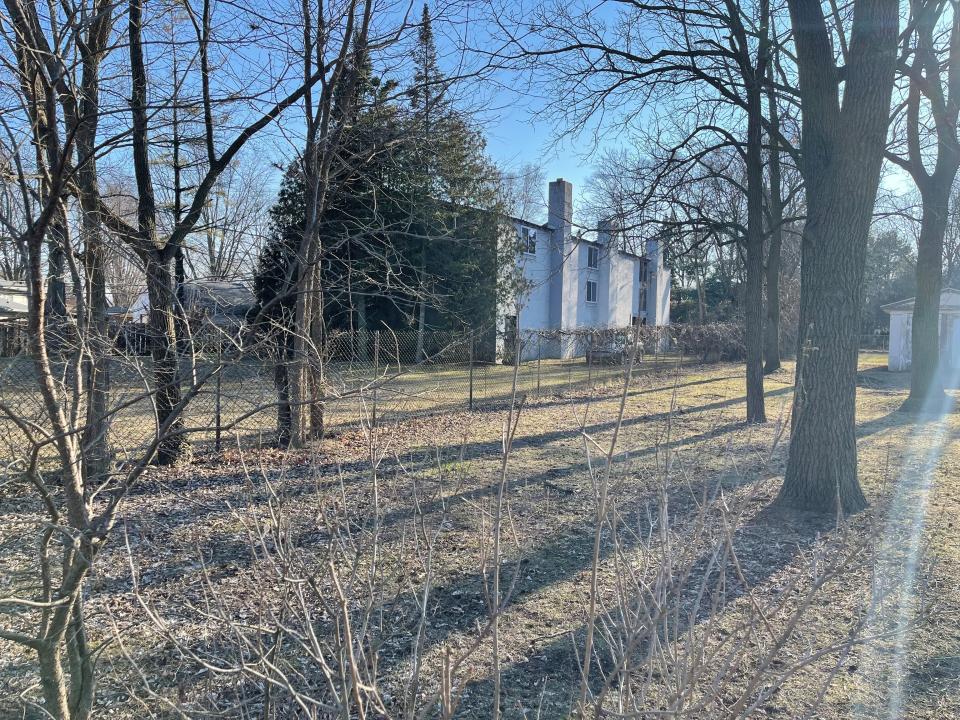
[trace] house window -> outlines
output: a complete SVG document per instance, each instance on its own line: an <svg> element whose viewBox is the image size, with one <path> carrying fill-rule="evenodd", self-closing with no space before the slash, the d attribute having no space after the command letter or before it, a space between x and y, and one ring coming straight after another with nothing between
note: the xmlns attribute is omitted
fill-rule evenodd
<svg viewBox="0 0 960 720"><path fill-rule="evenodd" d="M587 262L588 268L596 269L599 265L599 248L594 246L588 246L588 251Z"/></svg>
<svg viewBox="0 0 960 720"><path fill-rule="evenodd" d="M597 281L586 281L586 302L591 303L596 303L598 294Z"/></svg>
<svg viewBox="0 0 960 720"><path fill-rule="evenodd" d="M647 282L648 278L648 262L646 258L640 260L639 280L641 287Z"/></svg>
<svg viewBox="0 0 960 720"><path fill-rule="evenodd" d="M536 255L536 231L526 228L523 231L523 240L522 244L523 250L526 254Z"/></svg>

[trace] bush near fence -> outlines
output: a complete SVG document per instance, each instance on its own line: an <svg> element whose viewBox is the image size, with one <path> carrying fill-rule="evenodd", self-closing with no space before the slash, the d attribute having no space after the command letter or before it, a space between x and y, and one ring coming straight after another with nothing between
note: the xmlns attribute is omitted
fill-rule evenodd
<svg viewBox="0 0 960 720"><path fill-rule="evenodd" d="M738 323L714 323L698 325L682 325L670 326L671 340L684 355L698 358L701 362L738 361L745 359L746 355L743 327Z"/></svg>

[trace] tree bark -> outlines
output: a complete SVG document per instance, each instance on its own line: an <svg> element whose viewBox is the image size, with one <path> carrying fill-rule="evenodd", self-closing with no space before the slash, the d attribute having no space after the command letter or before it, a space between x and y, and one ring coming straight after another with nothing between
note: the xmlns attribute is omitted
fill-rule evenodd
<svg viewBox="0 0 960 720"><path fill-rule="evenodd" d="M779 502L790 507L820 512L856 512L867 505L857 477L856 426L856 381L861 301L867 238L875 201L884 151L894 76L898 30L898 5L896 0L855 0L848 56L844 74L844 94L842 110L838 88L840 78L821 5L803 0L788 0L796 44L802 112L802 168L807 194L807 218L802 239L801 300L797 367L789 457Z"/></svg>
<svg viewBox="0 0 960 720"><path fill-rule="evenodd" d="M766 423L763 374L763 252L762 207L763 198L761 90L759 77L755 77L747 89L748 121L746 154L748 218L746 244L745 323L746 367L746 389L747 423Z"/></svg>
<svg viewBox="0 0 960 720"><path fill-rule="evenodd" d="M69 701L63 667L60 643L53 641L42 642L37 651L41 689L44 699L44 709L49 715L57 720L71 720Z"/></svg>
<svg viewBox="0 0 960 720"><path fill-rule="evenodd" d="M86 340L84 375L87 404L82 440L85 481L98 485L105 480L110 465L108 404L110 383L109 366L111 346L107 316L108 307L105 269L107 257L103 242L101 220L97 210L98 188L95 148L99 89L96 85L96 67L99 63L99 57L85 58L84 79L85 95L80 107L80 116L77 120L77 141L79 198L81 209L81 226L85 247L83 257L87 286L87 318L83 318Z"/></svg>
<svg viewBox="0 0 960 720"><path fill-rule="evenodd" d="M189 449L178 407L181 400L175 319L177 289L175 280L174 247L171 243L158 243L156 236L157 227L155 198L150 167L147 110L147 78L142 45L142 0L130 0L128 10L129 49L132 85L131 110L132 126L131 143L138 194L137 221L137 249L144 263L150 310L149 315L151 351L154 367L157 431L163 434L154 462L161 465L174 464Z"/></svg>
<svg viewBox="0 0 960 720"><path fill-rule="evenodd" d="M155 405L159 432L163 434L155 460L156 464L165 465L177 462L189 449L189 444L183 432L183 421L180 411L181 393L175 322L176 314L176 287L174 253L168 248L148 253L145 259L145 268L150 309L149 314L151 349L156 387Z"/></svg>
<svg viewBox="0 0 960 720"><path fill-rule="evenodd" d="M765 271L766 275L766 322L764 330L764 373L769 374L781 368L780 337L780 263L782 247L782 229L778 226L772 228Z"/></svg>
<svg viewBox="0 0 960 720"><path fill-rule="evenodd" d="M960 163L960 140L957 133L960 110L960 9L954 3L918 2L914 6L913 32L904 36L904 48L912 51L913 63L902 70L910 80L906 106L906 142L909 156L907 160L892 158L910 173L921 193L922 213L916 270L917 290L913 311L911 337L912 349L910 394L903 408L909 410L939 410L944 397L942 368L940 362L940 297L943 281L944 238L948 221L949 197ZM951 12L949 42L943 49L938 48L940 28L945 28L947 8ZM933 171L928 173L925 160L935 137L936 159ZM927 118L920 118L924 99L928 106ZM932 119L933 130L926 130Z"/></svg>
<svg viewBox="0 0 960 720"><path fill-rule="evenodd" d="M918 245L916 272L917 291L913 311L911 337L912 349L910 393L904 408L920 410L925 407L938 407L937 401L943 397L943 381L940 364L940 296L942 289L942 269L944 238L946 229L950 184L929 186L922 195L923 210Z"/></svg>
<svg viewBox="0 0 960 720"><path fill-rule="evenodd" d="M277 440L279 448L285 448L289 446L291 438L291 413L289 375L289 366L293 350L293 334L285 328L276 330L275 348L276 352L276 362L274 368L274 380L278 395L277 416L278 435Z"/></svg>
<svg viewBox="0 0 960 720"><path fill-rule="evenodd" d="M770 191L769 195L770 235L766 263L766 322L764 330L764 373L769 374L781 368L780 337L780 270L781 266L783 209L780 156L778 140L780 124L775 92L771 83L768 87L768 119L770 124L769 141L769 175ZM772 68L769 72L772 81Z"/></svg>

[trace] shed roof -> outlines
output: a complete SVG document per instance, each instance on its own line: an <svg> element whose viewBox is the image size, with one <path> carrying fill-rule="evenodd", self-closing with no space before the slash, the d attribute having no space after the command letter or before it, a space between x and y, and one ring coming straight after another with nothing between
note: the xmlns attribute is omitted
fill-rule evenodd
<svg viewBox="0 0 960 720"><path fill-rule="evenodd" d="M10 280L0 280L0 317L17 316L25 316L28 311L28 295L26 282Z"/></svg>
<svg viewBox="0 0 960 720"><path fill-rule="evenodd" d="M200 305L212 308L223 309L240 307L247 308L256 302L252 291L241 282L229 281L201 280L192 280L184 283L183 287L186 303L193 305Z"/></svg>
<svg viewBox="0 0 960 720"><path fill-rule="evenodd" d="M960 290L948 287L942 290L940 298L940 312L956 312L960 313ZM881 306L881 309L889 314L905 312L912 312L916 298L909 298Z"/></svg>

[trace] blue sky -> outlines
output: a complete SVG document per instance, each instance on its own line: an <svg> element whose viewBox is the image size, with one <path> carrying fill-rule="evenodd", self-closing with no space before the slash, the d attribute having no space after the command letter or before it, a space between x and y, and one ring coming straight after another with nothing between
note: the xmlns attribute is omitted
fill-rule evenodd
<svg viewBox="0 0 960 720"><path fill-rule="evenodd" d="M537 120L535 115L518 103L509 109L505 109L484 123L490 156L501 166L507 168L518 168L529 162L541 166L548 181L561 177L573 183L576 197L582 191L594 169L597 152L589 147L590 142L580 143L575 140L566 139L558 144L554 142L553 129L547 122Z"/></svg>

